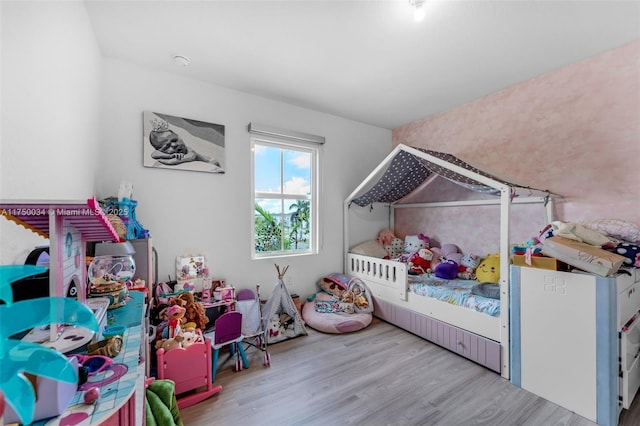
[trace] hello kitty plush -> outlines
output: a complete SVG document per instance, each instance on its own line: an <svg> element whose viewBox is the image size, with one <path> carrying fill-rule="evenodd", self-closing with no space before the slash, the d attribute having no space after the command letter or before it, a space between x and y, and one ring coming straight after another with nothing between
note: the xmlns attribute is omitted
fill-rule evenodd
<svg viewBox="0 0 640 426"><path fill-rule="evenodd" d="M423 248L430 248L430 241L429 237L421 233L417 235L406 235L404 242L404 254L410 255L410 254L414 253Z"/></svg>
<svg viewBox="0 0 640 426"><path fill-rule="evenodd" d="M475 270L479 265L481 260L477 255L473 254L466 254L462 256L460 266L464 269L459 272L458 277L459 279L476 280Z"/></svg>
<svg viewBox="0 0 640 426"><path fill-rule="evenodd" d="M418 235L407 235L404 240L403 252L394 260L401 262L408 263L411 256L419 250L423 248L430 249L430 242L429 238L423 234Z"/></svg>

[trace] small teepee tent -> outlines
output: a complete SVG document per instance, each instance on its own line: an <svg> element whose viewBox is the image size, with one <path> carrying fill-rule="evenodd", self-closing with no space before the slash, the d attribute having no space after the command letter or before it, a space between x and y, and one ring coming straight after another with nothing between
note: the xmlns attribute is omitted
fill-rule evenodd
<svg viewBox="0 0 640 426"><path fill-rule="evenodd" d="M288 265L282 269L276 264L275 266L278 274L278 280L272 294L266 303L263 312L263 323L266 324L265 337L268 344L270 344L278 342L302 335L307 335L307 331L296 307L284 283L283 279L288 267Z"/></svg>

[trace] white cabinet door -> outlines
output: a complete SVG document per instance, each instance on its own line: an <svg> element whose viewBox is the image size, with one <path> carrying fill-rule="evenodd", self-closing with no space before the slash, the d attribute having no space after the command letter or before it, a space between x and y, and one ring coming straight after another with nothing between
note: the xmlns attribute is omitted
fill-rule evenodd
<svg viewBox="0 0 640 426"><path fill-rule="evenodd" d="M589 275L575 274L532 268L521 268L521 387L594 421L597 419L596 359L596 302L595 279Z"/></svg>

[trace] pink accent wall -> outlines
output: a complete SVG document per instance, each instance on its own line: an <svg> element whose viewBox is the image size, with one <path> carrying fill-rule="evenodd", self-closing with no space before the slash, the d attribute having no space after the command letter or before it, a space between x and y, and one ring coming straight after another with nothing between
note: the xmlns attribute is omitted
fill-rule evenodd
<svg viewBox="0 0 640 426"><path fill-rule="evenodd" d="M542 189L547 189L564 197L556 205L556 219L571 222L578 222L604 218L620 219L640 225L640 40L486 96L452 110L414 122L393 130L393 147L400 143L450 153L494 175ZM405 233L411 229L405 218L397 217L396 226ZM425 223L418 217L418 223Z"/></svg>

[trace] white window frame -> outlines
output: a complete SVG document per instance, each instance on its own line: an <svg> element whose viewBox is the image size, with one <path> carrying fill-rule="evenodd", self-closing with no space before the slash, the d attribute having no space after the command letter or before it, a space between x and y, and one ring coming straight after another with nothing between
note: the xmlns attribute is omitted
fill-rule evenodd
<svg viewBox="0 0 640 426"><path fill-rule="evenodd" d="M251 259L264 259L311 255L319 253L320 244L319 240L321 223L320 216L320 176L323 138L311 135L278 130L264 126L249 124L250 135L251 174ZM256 200L265 198L282 200L306 198L310 201L310 217L309 248L302 250L288 250L265 252L256 252L255 208ZM300 150L310 153L311 157L310 184L312 193L307 197L296 194L265 192L256 192L255 183L255 144L284 149ZM283 177L283 170L281 169L281 181ZM281 164L281 168L285 165Z"/></svg>

